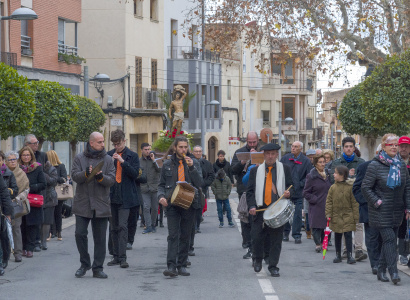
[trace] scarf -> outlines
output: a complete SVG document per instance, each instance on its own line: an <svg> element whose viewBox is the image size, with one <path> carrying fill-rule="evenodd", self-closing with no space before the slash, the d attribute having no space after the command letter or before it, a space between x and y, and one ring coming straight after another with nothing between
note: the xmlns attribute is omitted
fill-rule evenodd
<svg viewBox="0 0 410 300"><path fill-rule="evenodd" d="M28 166L24 165L20 165L20 167L26 174L31 172L35 170L38 166L41 166L41 164L37 162L36 162L32 163L32 164Z"/></svg>
<svg viewBox="0 0 410 300"><path fill-rule="evenodd" d="M321 173L317 168L315 168L321 177L322 177L325 181L327 176L325 171L324 169Z"/></svg>
<svg viewBox="0 0 410 300"><path fill-rule="evenodd" d="M353 161L355 157L355 153L354 153L350 156L347 155L343 152L342 154L344 159L349 163Z"/></svg>
<svg viewBox="0 0 410 300"><path fill-rule="evenodd" d="M97 151L92 148L88 141L86 149L85 154L87 157L95 158L99 158L105 155L105 149L101 150L102 151Z"/></svg>
<svg viewBox="0 0 410 300"><path fill-rule="evenodd" d="M301 154L303 153L301 153L296 157L292 154L290 158L289 159L289 160L294 162L296 164L302 165L302 162L299 161L300 157L301 159Z"/></svg>
<svg viewBox="0 0 410 300"><path fill-rule="evenodd" d="M24 190L29 189L29 181L26 174L21 168L17 167L13 170L12 171L16 179L16 181L18 188L19 189L18 194L22 193Z"/></svg>
<svg viewBox="0 0 410 300"><path fill-rule="evenodd" d="M4 174L7 169L7 167L4 163L0 168L2 176L3 174L4 176Z"/></svg>
<svg viewBox="0 0 410 300"><path fill-rule="evenodd" d="M401 174L400 170L401 166L401 161L396 153L396 155L394 158L392 158L383 150L382 150L379 155L379 159L390 166L389 174L387 180L387 184L386 184L389 188L393 189L396 187L401 185Z"/></svg>
<svg viewBox="0 0 410 300"><path fill-rule="evenodd" d="M220 168L224 168L224 167L226 164L226 159L223 159L225 160L221 163L218 158L216 161L216 165Z"/></svg>
<svg viewBox="0 0 410 300"><path fill-rule="evenodd" d="M256 180L255 197L256 203L258 207L263 205L264 201L264 191L266 166L264 161L264 163L259 166L257 170ZM276 161L276 186L279 198L282 195L286 189L285 184L285 178L283 165L280 161Z"/></svg>

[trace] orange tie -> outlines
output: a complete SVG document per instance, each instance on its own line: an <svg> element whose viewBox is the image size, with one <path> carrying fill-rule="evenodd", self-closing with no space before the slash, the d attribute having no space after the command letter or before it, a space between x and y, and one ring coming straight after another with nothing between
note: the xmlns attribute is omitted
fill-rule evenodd
<svg viewBox="0 0 410 300"><path fill-rule="evenodd" d="M182 160L179 161L178 174L178 181L185 181L184 167L183 162Z"/></svg>
<svg viewBox="0 0 410 300"><path fill-rule="evenodd" d="M266 179L265 186L265 190L264 203L268 206L271 204L272 200L272 173L271 171L273 167L268 167L268 173Z"/></svg>
<svg viewBox="0 0 410 300"><path fill-rule="evenodd" d="M121 183L122 177L122 169L121 164L119 160L117 160L116 178L116 182L119 183ZM122 158L122 153L120 153L119 154Z"/></svg>

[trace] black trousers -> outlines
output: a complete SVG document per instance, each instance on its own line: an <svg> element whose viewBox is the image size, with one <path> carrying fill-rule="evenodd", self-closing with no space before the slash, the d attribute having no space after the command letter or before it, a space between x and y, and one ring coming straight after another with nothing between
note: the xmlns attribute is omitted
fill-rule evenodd
<svg viewBox="0 0 410 300"><path fill-rule="evenodd" d="M196 233L196 229L200 227L199 226L197 223L198 221L198 214L199 214L201 218L202 214L202 208L198 208L200 209L194 209L194 220L193 227L191 232L190 243L190 247L189 249L193 251L194 249L194 242ZM199 225L200 223L201 219L199 219Z"/></svg>
<svg viewBox="0 0 410 300"><path fill-rule="evenodd" d="M195 229L200 229L200 225L202 220L202 212L203 208L202 207L199 209L195 209Z"/></svg>
<svg viewBox="0 0 410 300"><path fill-rule="evenodd" d="M52 234L55 234L62 231L62 208L65 201L58 201L58 203L56 207L55 205L54 215L54 219L55 221L53 225L51 225L52 231L51 229Z"/></svg>
<svg viewBox="0 0 410 300"><path fill-rule="evenodd" d="M129 209L128 224L128 243L130 243L132 245L134 242L134 238L136 233L137 227L137 222L139 217L140 207L141 206L137 206Z"/></svg>
<svg viewBox="0 0 410 300"><path fill-rule="evenodd" d="M2 257L2 261L4 262L8 261L10 257L11 251L10 241L8 237L7 230L5 231L0 232L0 238L1 246L3 254ZM1 260L0 262L1 264Z"/></svg>
<svg viewBox="0 0 410 300"><path fill-rule="evenodd" d="M193 228L194 220L194 209L192 208L186 209L176 206L169 205L167 210L168 234L167 267L186 267L187 265L188 254L190 242L191 232Z"/></svg>
<svg viewBox="0 0 410 300"><path fill-rule="evenodd" d="M110 220L110 231L112 243L112 250L114 258L116 258L121 261L126 260L126 247L128 239L128 221L130 210L122 208L122 205L115 204L111 204L111 210L112 216Z"/></svg>
<svg viewBox="0 0 410 300"><path fill-rule="evenodd" d="M22 219L21 231L23 246L23 250L29 251L33 251L35 247L36 239L37 232L39 231L39 225L27 225L25 216L23 216Z"/></svg>
<svg viewBox="0 0 410 300"><path fill-rule="evenodd" d="M253 257L256 261L260 261L264 258L265 246L265 241L269 246L269 272L275 269L279 270L278 266L282 245L284 226L277 228L272 228L263 223L263 213L260 212L255 215L257 216L252 216L252 232L251 230L252 244ZM265 238L268 236L269 240Z"/></svg>
<svg viewBox="0 0 410 300"><path fill-rule="evenodd" d="M369 258L370 263L372 268L374 267L378 267L381 252L382 242L381 236L378 229L370 227L368 223L364 223L365 237L365 242Z"/></svg>
<svg viewBox="0 0 410 300"><path fill-rule="evenodd" d="M385 271L387 267L390 274L398 272L397 265L397 246L398 226L393 228L379 228L379 230L382 240L381 253L379 261L379 269Z"/></svg>
<svg viewBox="0 0 410 300"><path fill-rule="evenodd" d="M252 244L251 239L251 216L249 216L249 222L247 223L241 221L241 230L242 240L242 244L247 247L250 248ZM240 200L243 193L239 194L238 195L239 198Z"/></svg>
<svg viewBox="0 0 410 300"><path fill-rule="evenodd" d="M77 248L80 254L80 258L81 266L87 268L87 269L92 267L93 271L99 271L103 270L103 266L105 258L106 252L106 234L107 230L108 218L98 218L94 217L90 219L76 215L76 223L75 236ZM91 220L92 229L94 244L94 260L92 266L90 256L88 252L88 226Z"/></svg>
<svg viewBox="0 0 410 300"><path fill-rule="evenodd" d="M317 246L322 244L324 239L324 229L322 228L312 228L312 233L314 241ZM330 240L330 235L329 238Z"/></svg>
<svg viewBox="0 0 410 300"><path fill-rule="evenodd" d="M348 231L350 232L338 233L335 232L335 245L336 251L337 253L341 253L342 237L344 234L346 245L346 251L352 253L352 231Z"/></svg>

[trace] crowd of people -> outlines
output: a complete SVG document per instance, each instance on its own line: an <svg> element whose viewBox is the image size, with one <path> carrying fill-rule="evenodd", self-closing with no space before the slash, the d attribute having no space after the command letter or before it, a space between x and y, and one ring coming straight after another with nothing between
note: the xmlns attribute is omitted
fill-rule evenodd
<svg viewBox="0 0 410 300"><path fill-rule="evenodd" d="M76 186L72 209L76 219L75 238L81 264L74 276L83 277L90 268L95 278L108 278L103 269L107 247L112 258L106 265L128 268L127 251L132 249L139 219L145 235L155 233L158 226L164 227L163 217L167 217L168 242L165 277L190 276L187 268L191 263L188 256L195 256L195 235L201 233L201 224L211 189L215 198L220 228L224 227L226 215L228 227L234 227L229 197L235 185L239 200L238 208L242 238L242 247L247 250L244 259L250 258L255 272L260 272L264 260L272 277L280 276L278 265L283 242L289 242L291 236L296 244L302 244L302 230L304 226L307 239L313 239L312 250L322 253L326 227L330 226L329 247L333 237L336 250L335 264L345 259L349 265L369 258L372 273L382 282L392 281L396 285L400 280L396 262L410 266L406 245L410 215L410 186L409 169L410 138L386 134L372 159L364 162L352 136L342 140L343 152L338 159L330 149L310 149L304 154L302 141L292 143L291 151L279 159L280 145L272 143L261 145L256 132L248 132L245 146L236 151L231 162L226 161L224 150L218 151L216 160L213 164L204 158L201 146L190 148L189 141L183 136L178 136L161 161L148 143L141 144L141 156L127 147L124 131L116 130L111 133L112 150L107 153L103 134L96 132L92 133L84 151L74 158L71 173ZM22 257L31 258L34 252L47 250L47 242L53 238L62 241L62 204L56 192L56 186L67 182L68 176L64 165L53 150L44 153L38 150L38 141L33 134L25 137L25 146L17 152L0 153L0 191L3 230L11 222L14 242L13 254L16 262L22 262ZM264 211L271 209L282 199L286 201L291 217L276 220L277 225L265 224ZM11 254L10 242L6 231L1 230L0 275L3 275ZM252 164L252 160L240 160L238 153L263 152L264 163ZM93 262L88 251L88 226L90 222L93 231L94 253ZM31 210L15 215L16 209L28 202ZM193 187L180 195L178 188ZM363 249L364 235L367 255ZM45 199L38 206L38 198ZM109 229L108 242L105 236Z"/></svg>

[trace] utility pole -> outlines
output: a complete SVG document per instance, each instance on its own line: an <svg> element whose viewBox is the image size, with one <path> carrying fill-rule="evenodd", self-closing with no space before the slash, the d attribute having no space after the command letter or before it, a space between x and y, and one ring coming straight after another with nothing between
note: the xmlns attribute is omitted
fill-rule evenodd
<svg viewBox="0 0 410 300"><path fill-rule="evenodd" d="M89 98L89 79L88 66L84 66L84 97Z"/></svg>
<svg viewBox="0 0 410 300"><path fill-rule="evenodd" d="M205 0L202 0L202 60L205 61Z"/></svg>

